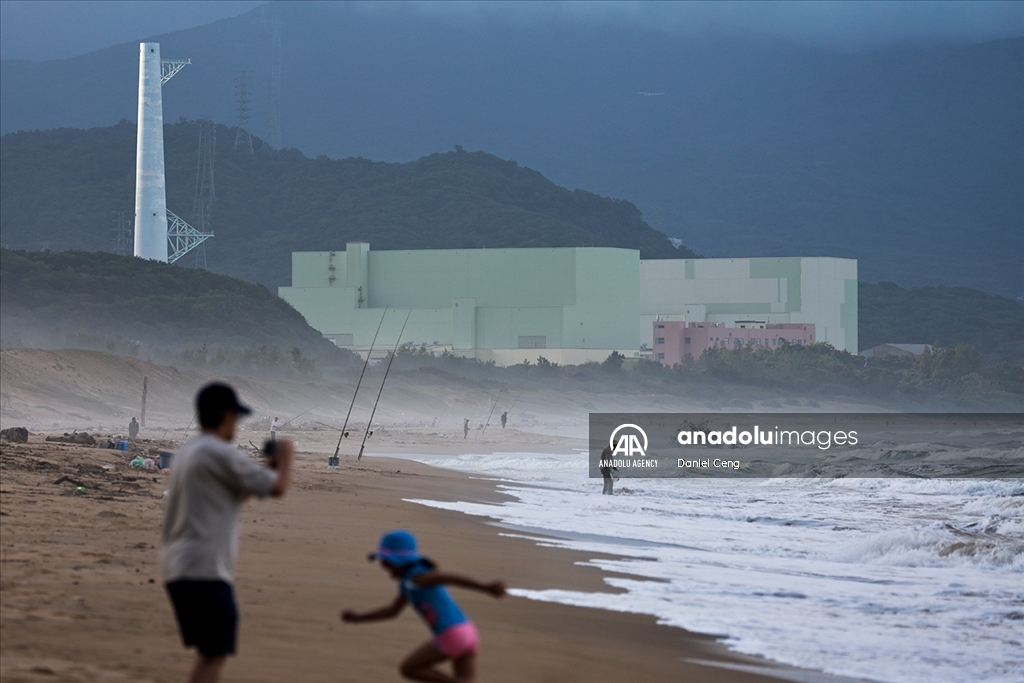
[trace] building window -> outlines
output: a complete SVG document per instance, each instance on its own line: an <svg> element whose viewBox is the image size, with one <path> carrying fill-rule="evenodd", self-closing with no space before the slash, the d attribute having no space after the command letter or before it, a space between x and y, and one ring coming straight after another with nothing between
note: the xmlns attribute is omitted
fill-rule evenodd
<svg viewBox="0 0 1024 683"><path fill-rule="evenodd" d="M755 338L752 340L754 345L761 345L761 338Z"/></svg>
<svg viewBox="0 0 1024 683"><path fill-rule="evenodd" d="M655 339L655 344L664 344L665 342L665 338L663 337L658 337L656 338Z"/></svg>
<svg viewBox="0 0 1024 683"><path fill-rule="evenodd" d="M728 345L729 343L729 338L723 338L722 340L722 344L724 345Z"/></svg>
<svg viewBox="0 0 1024 683"><path fill-rule="evenodd" d="M691 342L691 338L689 337L685 337L684 340L684 344L690 344Z"/></svg>
<svg viewBox="0 0 1024 683"><path fill-rule="evenodd" d="M656 325L656 328L659 329L663 329L666 327L663 325Z"/></svg>
<svg viewBox="0 0 1024 683"><path fill-rule="evenodd" d="M658 360L660 361L665 359L665 354L663 353L659 353L657 354L656 355Z"/></svg>
<svg viewBox="0 0 1024 683"><path fill-rule="evenodd" d="M738 338L733 342L737 345L743 345L744 341L742 338Z"/></svg>

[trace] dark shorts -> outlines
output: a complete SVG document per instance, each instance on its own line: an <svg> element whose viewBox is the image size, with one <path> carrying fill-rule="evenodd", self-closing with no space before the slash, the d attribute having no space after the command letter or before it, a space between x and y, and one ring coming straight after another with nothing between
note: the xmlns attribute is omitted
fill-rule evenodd
<svg viewBox="0 0 1024 683"><path fill-rule="evenodd" d="M184 579L166 583L166 588L172 602L183 642L187 648L195 646L202 655L210 657L233 655L236 650L238 614L232 586L226 582L218 580L190 580Z"/></svg>

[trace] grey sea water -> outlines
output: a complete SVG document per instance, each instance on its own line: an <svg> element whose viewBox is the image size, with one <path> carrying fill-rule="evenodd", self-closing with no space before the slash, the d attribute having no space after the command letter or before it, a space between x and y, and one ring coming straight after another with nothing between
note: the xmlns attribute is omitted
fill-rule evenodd
<svg viewBox="0 0 1024 683"><path fill-rule="evenodd" d="M621 593L599 593L559 590L514 590L515 594L532 599L654 615L667 625L724 636L726 644L735 650L810 669L880 681L919 682L1020 681L1024 665L1024 481L1006 479L824 478L726 479L621 479L615 496L600 496L601 482L587 478L588 457L523 453L421 457L420 461L496 479L509 500L502 505L421 500L417 503L493 519L510 534L595 554L587 563L611 573L605 581ZM1007 454L996 447L991 453L972 452L976 468L998 467Z"/></svg>

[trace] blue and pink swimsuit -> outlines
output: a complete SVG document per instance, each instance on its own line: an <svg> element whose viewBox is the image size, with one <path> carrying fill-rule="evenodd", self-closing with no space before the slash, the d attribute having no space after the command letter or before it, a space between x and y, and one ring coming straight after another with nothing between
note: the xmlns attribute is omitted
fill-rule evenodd
<svg viewBox="0 0 1024 683"><path fill-rule="evenodd" d="M438 651L452 659L456 659L470 652L476 652L479 646L479 637L475 627L464 614L443 586L419 586L411 579L420 574L431 571L426 565L418 563L407 570L400 582L400 589L403 596L424 619L434 635L434 644Z"/></svg>

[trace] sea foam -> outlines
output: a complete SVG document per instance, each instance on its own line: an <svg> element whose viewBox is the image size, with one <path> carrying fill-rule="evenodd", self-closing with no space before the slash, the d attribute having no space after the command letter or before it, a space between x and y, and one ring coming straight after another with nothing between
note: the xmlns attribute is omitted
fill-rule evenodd
<svg viewBox="0 0 1024 683"><path fill-rule="evenodd" d="M728 647L788 664L871 680L916 682L1019 681L1024 664L1024 488L1020 481L875 479L675 480L629 480L611 496L600 496L601 481L588 479L586 455L568 456L521 453L416 458L422 462L494 478L509 500L503 504L416 500L421 504L496 519L510 534L595 555L586 563L610 573L605 583L621 592L595 593L558 590L512 590L524 598L653 615L667 625L723 636Z"/></svg>

